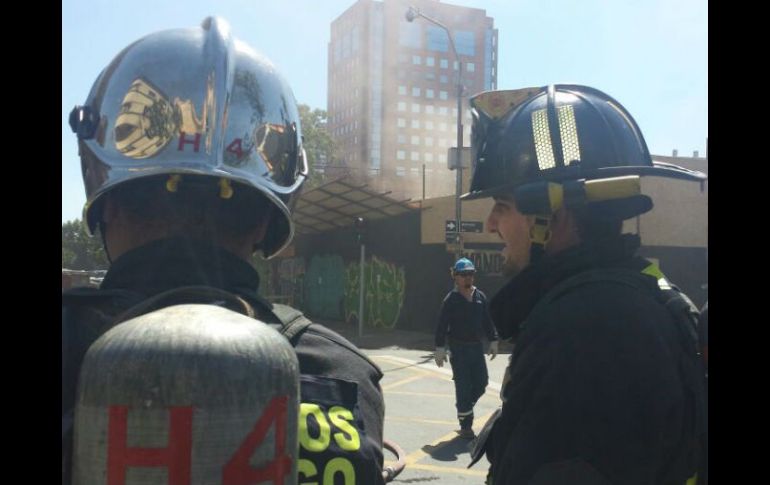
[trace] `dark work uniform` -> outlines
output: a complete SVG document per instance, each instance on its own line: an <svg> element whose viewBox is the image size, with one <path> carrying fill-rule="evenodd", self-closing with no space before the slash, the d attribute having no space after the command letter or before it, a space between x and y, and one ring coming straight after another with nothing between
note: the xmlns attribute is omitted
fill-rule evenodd
<svg viewBox="0 0 770 485"><path fill-rule="evenodd" d="M511 280L490 302L490 311L501 338L514 338L516 346L509 368L511 381L505 386L502 412L483 447L491 464L489 483L494 485L555 484L683 484L695 474L698 451L696 442L703 422L702 386L694 366L698 362L692 334L684 340L676 320L656 296L665 282L656 266L633 255L639 244L637 237L626 235L598 246L573 248L534 263Z"/></svg>
<svg viewBox="0 0 770 485"><path fill-rule="evenodd" d="M461 428L471 428L473 421L473 408L477 400L484 394L488 381L488 375L482 339L484 335L489 342L497 340L497 334L489 316L486 295L474 286L471 301L467 300L456 288L445 297L440 312L435 338L435 347L445 347L447 338L449 342L450 360L455 384L457 413Z"/></svg>
<svg viewBox="0 0 770 485"><path fill-rule="evenodd" d="M205 245L184 240L167 240L152 243L124 254L112 265L99 289L74 289L63 293L62 359L62 387L63 453L71 448L71 433L65 437L64 429L74 407L77 376L84 355L89 346L110 327L111 319L126 309L146 298L174 288L193 285L204 285L226 290L243 298L254 308L259 319L268 323L281 323L270 310L270 305L257 296L259 275L250 265L226 251ZM341 432L352 441L351 433L358 433L358 450L343 450L333 438L324 449L311 451L300 445L299 459L300 482L323 482L325 466L333 459L338 467L343 459L352 466L356 484L382 484L384 402L379 382L382 377L381 370L352 344L336 333L318 324L311 324L292 341L298 358L301 375L300 394L303 407L312 403L327 413L332 407L349 409L353 416L343 430L336 430L333 417L327 425L332 427L332 433ZM317 407L313 406L313 419L303 420L301 409L299 432L312 437L320 436ZM63 464L63 472L68 472L69 464Z"/></svg>

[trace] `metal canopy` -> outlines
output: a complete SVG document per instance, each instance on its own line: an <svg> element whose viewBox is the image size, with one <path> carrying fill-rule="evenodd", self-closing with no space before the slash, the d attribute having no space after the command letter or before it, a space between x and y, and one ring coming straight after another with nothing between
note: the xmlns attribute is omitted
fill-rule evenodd
<svg viewBox="0 0 770 485"><path fill-rule="evenodd" d="M343 177L302 193L293 211L293 219L295 223L297 234L311 234L323 232L352 225L356 217L361 217L367 220L375 220L398 215L417 210L408 203L410 199L400 201L386 197L391 192L379 193L367 188L366 184L357 184Z"/></svg>

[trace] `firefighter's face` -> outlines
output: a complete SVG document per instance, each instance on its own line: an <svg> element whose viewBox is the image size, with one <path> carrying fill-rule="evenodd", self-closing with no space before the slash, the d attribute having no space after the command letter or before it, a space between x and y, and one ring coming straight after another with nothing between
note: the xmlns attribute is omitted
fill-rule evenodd
<svg viewBox="0 0 770 485"><path fill-rule="evenodd" d="M513 276L517 274L529 264L531 243L529 235L530 229L534 223L534 218L523 214L518 211L513 200L506 197L495 197L495 203L486 220L487 231L498 234L505 244L502 251L503 259L503 273L508 276Z"/></svg>

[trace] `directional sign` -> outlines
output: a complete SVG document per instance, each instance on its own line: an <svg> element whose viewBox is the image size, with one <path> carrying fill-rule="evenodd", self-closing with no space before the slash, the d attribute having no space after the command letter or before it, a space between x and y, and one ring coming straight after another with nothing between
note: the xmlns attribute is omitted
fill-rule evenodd
<svg viewBox="0 0 770 485"><path fill-rule="evenodd" d="M464 232L483 233L483 222L479 221L462 221L462 226L460 232ZM445 233L450 233L457 232L457 225L455 220L446 220L445 225Z"/></svg>
<svg viewBox="0 0 770 485"><path fill-rule="evenodd" d="M447 232L445 235L447 244L458 244L459 242L459 233L455 232Z"/></svg>
<svg viewBox="0 0 770 485"><path fill-rule="evenodd" d="M461 232L465 232L482 233L483 231L483 223L479 221L461 221Z"/></svg>

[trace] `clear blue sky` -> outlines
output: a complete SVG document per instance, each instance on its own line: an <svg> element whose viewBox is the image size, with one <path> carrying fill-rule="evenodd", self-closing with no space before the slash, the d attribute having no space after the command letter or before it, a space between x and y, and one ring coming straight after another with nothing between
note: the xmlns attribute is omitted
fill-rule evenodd
<svg viewBox="0 0 770 485"><path fill-rule="evenodd" d="M705 0L453 0L443 2L485 9L499 31L498 89L512 89L561 82L584 84L599 88L620 101L636 119L653 154L668 155L676 148L682 156L697 150L704 156L708 131L708 12ZM72 106L83 103L97 75L123 47L142 36L162 29L197 26L207 15L219 15L228 20L235 35L268 56L289 80L298 102L326 110L327 77L326 72L330 23L355 0L133 0L127 3L110 0L66 0L62 7L62 222L80 217L85 198L81 177L75 137L66 122Z"/></svg>

